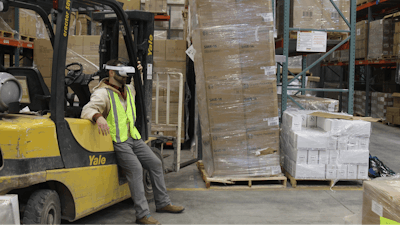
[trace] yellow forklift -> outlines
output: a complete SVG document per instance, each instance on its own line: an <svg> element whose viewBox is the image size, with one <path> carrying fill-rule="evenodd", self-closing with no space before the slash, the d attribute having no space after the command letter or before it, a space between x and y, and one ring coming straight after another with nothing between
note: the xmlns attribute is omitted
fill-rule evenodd
<svg viewBox="0 0 400 225"><path fill-rule="evenodd" d="M123 11L121 4L113 0L0 0L0 11L7 11L10 6L33 10L38 13L44 22L54 50L52 66L51 94L44 82L40 71L32 67L0 67L0 195L18 193L22 223L61 224L61 219L73 221L129 198L130 192L122 171L118 168L111 138L100 135L96 125L87 120L79 119L82 108L90 99L88 84L95 76L105 77L106 71L100 66L113 58L118 58L118 48L119 32L122 32L129 59L125 61L126 65L137 68L137 60L142 61L144 77L140 73L132 74L136 91L137 119L136 126L145 141L149 142L148 121L146 114L151 113L151 97L145 95L151 91L151 80L147 80L146 75L151 73L153 53L154 14L141 11ZM100 57L99 70L96 74L85 75L79 62L66 67L67 46L70 16L74 8L108 9L107 11L93 13L93 18L102 22L102 32L99 50ZM148 174L144 170L144 180L146 193L151 199L152 193L151 183ZM57 28L54 33L49 17L50 13ZM162 159L160 150L153 148L157 156ZM30 107L30 112L20 113L26 106ZM71 88L75 93L67 93L67 87ZM79 99L79 103L74 102L75 94ZM23 100L29 98L28 103Z"/></svg>

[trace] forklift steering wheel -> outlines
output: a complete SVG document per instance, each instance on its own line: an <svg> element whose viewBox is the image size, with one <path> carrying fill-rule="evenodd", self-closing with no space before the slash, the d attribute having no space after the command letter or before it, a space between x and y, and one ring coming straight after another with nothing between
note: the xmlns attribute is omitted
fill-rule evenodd
<svg viewBox="0 0 400 225"><path fill-rule="evenodd" d="M81 73L83 72L83 68L82 64L76 62L72 63L71 63L67 65L66 66L65 70L66 68L69 72L72 71L77 72L81 72ZM79 69L71 69L68 67L73 66L75 65L77 65L81 68Z"/></svg>

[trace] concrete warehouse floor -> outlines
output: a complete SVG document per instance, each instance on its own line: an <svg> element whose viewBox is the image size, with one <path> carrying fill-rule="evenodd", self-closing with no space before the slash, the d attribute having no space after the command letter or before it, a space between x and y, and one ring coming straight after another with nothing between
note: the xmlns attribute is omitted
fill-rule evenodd
<svg viewBox="0 0 400 225"><path fill-rule="evenodd" d="M153 216L164 224L275 224L343 224L346 216L360 219L362 204L362 190L356 187L348 190L337 190L333 191L328 188L311 187L307 189L303 188L292 188L288 181L288 187L283 189L224 190L206 189L200 173L195 164L193 164L176 173L170 173L165 176L168 192L174 204L183 205L187 208L182 214L166 214L156 213L154 203L150 203L150 209ZM370 146L370 151L372 155L376 156L395 172L400 172L400 128L387 126L379 123L373 123L373 131ZM133 201L129 199L84 218L74 222L74 224L131 224L135 222L135 213L133 207ZM172 155L166 159L166 165L172 161ZM185 157L191 157L187 153Z"/></svg>

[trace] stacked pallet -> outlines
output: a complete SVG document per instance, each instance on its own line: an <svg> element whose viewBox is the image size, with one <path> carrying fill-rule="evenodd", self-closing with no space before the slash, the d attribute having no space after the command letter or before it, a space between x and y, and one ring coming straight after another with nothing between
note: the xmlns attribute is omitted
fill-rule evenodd
<svg viewBox="0 0 400 225"><path fill-rule="evenodd" d="M191 9L196 11L192 12L198 19L192 21L193 35L193 44L196 51L195 57L196 85L202 133L204 169L209 177L222 176L229 176L233 177L242 176L262 176L267 177L281 174L279 162L279 129L278 106L276 91L276 76L273 22L272 1L240 0L221 0L217 1L205 0L198 0L190 3ZM241 17L240 21L232 20Z"/></svg>
<svg viewBox="0 0 400 225"><path fill-rule="evenodd" d="M296 179L335 180L360 180L368 179L369 140L371 131L371 123L359 120L352 120L352 116L345 114L337 114L325 113L314 111L302 111L285 111L282 120L281 145L281 153L283 156L283 166L290 176Z"/></svg>
<svg viewBox="0 0 400 225"><path fill-rule="evenodd" d="M373 92L371 94L371 116L374 118L379 118L383 120L386 120L386 116L387 110L388 107L393 106L393 101L392 94L389 93Z"/></svg>
<svg viewBox="0 0 400 225"><path fill-rule="evenodd" d="M392 124L400 125L400 93L393 93L391 97L392 97L393 101L393 107L387 107L386 110L386 121Z"/></svg>

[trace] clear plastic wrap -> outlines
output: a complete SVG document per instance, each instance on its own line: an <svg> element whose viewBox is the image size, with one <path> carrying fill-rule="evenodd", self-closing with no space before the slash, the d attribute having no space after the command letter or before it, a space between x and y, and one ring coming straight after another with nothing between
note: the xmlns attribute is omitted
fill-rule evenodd
<svg viewBox="0 0 400 225"><path fill-rule="evenodd" d="M296 102L300 104L304 109L309 110L321 110L333 112L338 112L339 108L339 101L334 99L316 97L312 96L298 95L292 95L291 97L296 100ZM300 109L300 107L288 98L287 103L287 109ZM278 95L279 110L280 108L281 110L281 95Z"/></svg>
<svg viewBox="0 0 400 225"><path fill-rule="evenodd" d="M10 195L6 195L0 196L0 220L2 224L20 224L19 210L18 201L18 196L13 194L8 194Z"/></svg>
<svg viewBox="0 0 400 225"><path fill-rule="evenodd" d="M395 224L394 222L400 223L400 176L398 175L391 177L387 177L377 178L370 181L364 182L363 202L362 213L362 224L388 224L387 219L391 220L391 224Z"/></svg>
<svg viewBox="0 0 400 225"><path fill-rule="evenodd" d="M145 0L145 11L159 13L167 13L167 0Z"/></svg>
<svg viewBox="0 0 400 225"><path fill-rule="evenodd" d="M282 121L281 142L281 151L283 166L294 178L301 179L316 179L349 180L368 179L369 140L371 132L371 123L360 120L353 120L351 115L340 113L325 113L321 111L299 110L286 110L283 115Z"/></svg>
<svg viewBox="0 0 400 225"><path fill-rule="evenodd" d="M289 57L288 62L288 68L300 68L301 70L302 66L302 56L296 56L292 57Z"/></svg>
<svg viewBox="0 0 400 225"><path fill-rule="evenodd" d="M345 22L331 2L330 0L322 0L321 4L322 6L322 19L321 17L322 24L321 28L323 29L332 30L349 30L349 28ZM349 21L350 15L350 0L332 0L341 11L348 21Z"/></svg>
<svg viewBox="0 0 400 225"><path fill-rule="evenodd" d="M393 101L392 94L390 93L372 92L371 95L371 116L374 118L379 118L383 120L386 120L386 116L387 108L393 106Z"/></svg>
<svg viewBox="0 0 400 225"><path fill-rule="evenodd" d="M196 50L195 58L196 86L203 143L203 160L206 172L211 176L269 176L281 174L279 163L279 129L278 106L276 91L276 75L274 37L273 27L269 23L269 17L272 13L271 1L232 1L228 0L216 1L200 1L191 1L191 6L195 6L198 25L193 31L193 45ZM232 20L239 12L242 16L240 21Z"/></svg>
<svg viewBox="0 0 400 225"><path fill-rule="evenodd" d="M371 21L369 29L369 44L368 59L380 59L384 57L393 55L393 33L394 27L391 19L380 19L382 20Z"/></svg>

